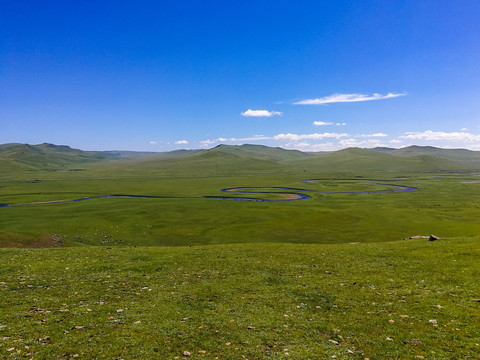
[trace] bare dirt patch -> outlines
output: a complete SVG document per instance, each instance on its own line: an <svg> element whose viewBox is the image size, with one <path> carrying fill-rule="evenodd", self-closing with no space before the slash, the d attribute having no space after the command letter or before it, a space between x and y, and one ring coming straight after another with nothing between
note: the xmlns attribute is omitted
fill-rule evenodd
<svg viewBox="0 0 480 360"><path fill-rule="evenodd" d="M63 239L59 236L55 234L45 234L37 236L27 236L19 234L14 235L10 234L6 239L0 239L0 247L7 248L52 248L61 247L63 243Z"/></svg>

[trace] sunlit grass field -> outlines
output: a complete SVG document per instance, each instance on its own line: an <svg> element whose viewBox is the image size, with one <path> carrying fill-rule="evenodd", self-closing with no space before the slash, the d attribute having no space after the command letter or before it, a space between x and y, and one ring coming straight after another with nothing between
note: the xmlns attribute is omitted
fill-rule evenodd
<svg viewBox="0 0 480 360"><path fill-rule="evenodd" d="M328 359L476 359L480 351L479 314L480 245L477 237L449 238L431 242L422 239L391 242L310 245L261 243L182 247L77 247L54 249L0 249L0 353L2 358L64 359L153 359L197 358L214 359Z"/></svg>
<svg viewBox="0 0 480 360"><path fill-rule="evenodd" d="M0 245L6 246L16 237L19 244L27 244L32 235L55 234L63 239L63 244L171 246L263 242L286 243L328 243L397 241L410 236L435 234L441 237L457 237L479 234L480 186L477 174L409 174L400 180L395 178L406 174L375 173L358 175L346 174L322 174L188 177L86 178L69 179L0 181L0 204L25 204L25 206L0 207ZM240 201L202 198L195 197L218 196L286 200L285 196L277 194L257 194L256 191L267 192L302 193L301 190L247 189L245 194L220 191L231 187L284 187L326 192L303 192L312 198L305 200L281 202ZM105 195L136 195L178 197L161 199L137 198L96 198L78 202L31 204L36 203L79 199ZM352 193L348 192L388 190L393 188L377 184L403 185L418 188L418 191L393 193ZM321 179L311 182L300 182L306 179Z"/></svg>
<svg viewBox="0 0 480 360"><path fill-rule="evenodd" d="M20 177L0 181L0 204L21 205L0 207L0 246L5 247L61 247L46 249L1 249L0 259L0 358L67 359L172 359L176 358L235 359L477 359L480 348L479 232L480 183L476 173L348 173L229 176L162 176L112 177L59 172L43 179ZM197 197L220 196L285 200L285 195L256 193L261 192L305 193L312 198L306 200L273 202L225 200ZM68 202L80 198L115 194L175 197L167 199L131 198L96 198L78 202ZM419 191L386 193L365 193L395 188L386 185L414 186ZM224 188L251 187L246 193L222 192ZM412 236L438 235L441 240L407 239ZM278 187L320 191L282 190ZM65 203L44 203L61 200Z"/></svg>

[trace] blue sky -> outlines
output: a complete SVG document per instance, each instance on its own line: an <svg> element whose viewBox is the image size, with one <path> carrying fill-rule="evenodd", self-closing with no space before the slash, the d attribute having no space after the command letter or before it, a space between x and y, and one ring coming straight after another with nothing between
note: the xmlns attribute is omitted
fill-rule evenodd
<svg viewBox="0 0 480 360"><path fill-rule="evenodd" d="M475 0L449 1L248 1L73 1L26 0L0 2L0 142L43 143L64 144L86 150L135 150L164 151L182 148L202 148L225 144L253 143L309 151L334 150L352 146L362 147L423 145L480 149L480 2Z"/></svg>

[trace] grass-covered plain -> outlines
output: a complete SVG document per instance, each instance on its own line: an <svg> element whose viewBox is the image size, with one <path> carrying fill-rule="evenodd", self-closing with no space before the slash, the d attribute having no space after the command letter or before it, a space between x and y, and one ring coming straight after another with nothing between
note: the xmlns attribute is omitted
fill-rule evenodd
<svg viewBox="0 0 480 360"><path fill-rule="evenodd" d="M0 204L19 204L65 200L113 194L184 197L213 196L236 196L278 199L279 195L239 194L220 192L225 188L274 186L326 191L335 193L318 193L306 192L312 199L286 202L251 202L211 199L162 199L102 198L59 204L43 204L9 207L0 207L0 245L5 246L17 242L19 247L29 243L30 239L55 234L63 238L64 244L111 245L123 244L157 246L217 244L263 242L286 243L324 243L397 241L409 236L434 234L443 237L459 237L480 234L479 212L480 200L480 183L476 174L409 174L406 178L394 179L404 174L375 173L371 174L335 174L261 175L250 176L99 178L77 174L77 178L44 180L0 181ZM420 191L397 193L364 193L360 194L342 193L348 191L371 191L391 189L377 184L392 184L416 187ZM302 184L305 179L326 179Z"/></svg>
<svg viewBox="0 0 480 360"><path fill-rule="evenodd" d="M450 238L432 242L417 240L377 243L303 245L295 244L243 244L179 247L77 247L54 249L0 249L0 358L64 359L153 359L195 358L216 359L325 359L334 357L341 359L477 359L480 351L479 312L480 249L478 237Z"/></svg>
<svg viewBox="0 0 480 360"><path fill-rule="evenodd" d="M7 146L0 157L0 204L24 205L0 207L0 247L20 247L24 249L0 249L0 359L172 359L176 358L239 359L477 359L480 352L480 287L480 222L480 180L475 153L467 152L467 161L451 163L464 153L411 148L394 156L376 151L353 149L317 156L262 147L222 147L205 151L147 155L125 160L111 159L122 154L85 153L46 144L38 147ZM282 187L323 192L306 192L308 200L277 202L253 202L199 198L203 196L235 196L284 201L300 190L278 190ZM167 199L109 197L70 202L75 199L108 195L137 195L174 197ZM412 192L365 193L399 188L384 185L402 185L420 189ZM432 234L442 238L436 242L406 237ZM220 192L224 188L241 188L246 193ZM431 158L429 151L441 156Z"/></svg>

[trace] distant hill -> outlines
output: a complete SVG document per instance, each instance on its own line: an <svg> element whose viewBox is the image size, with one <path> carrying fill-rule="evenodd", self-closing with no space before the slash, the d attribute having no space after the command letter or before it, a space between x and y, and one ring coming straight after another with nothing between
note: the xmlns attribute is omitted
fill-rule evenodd
<svg viewBox="0 0 480 360"><path fill-rule="evenodd" d="M206 151L216 151L225 153L236 154L242 156L247 156L253 158L274 161L288 161L304 159L309 158L309 154L296 150L288 150L278 147L274 148L262 145L254 145L250 144L240 145L222 145L224 144L216 146L215 148Z"/></svg>
<svg viewBox="0 0 480 360"><path fill-rule="evenodd" d="M157 154L154 152L150 152L130 151L123 151L119 150L121 151L102 151L101 154L103 154L107 156L108 157L117 158L121 159L134 158L150 155Z"/></svg>
<svg viewBox="0 0 480 360"><path fill-rule="evenodd" d="M90 152L74 149L68 146L51 144L45 143L37 145L21 144L6 144L0 145L0 171L38 170L49 171L53 171L64 168L71 168L82 165L111 159L110 155L99 152Z"/></svg>
<svg viewBox="0 0 480 360"><path fill-rule="evenodd" d="M146 169L157 175L174 175L178 174L185 175L232 175L250 173L284 172L291 168L286 163L293 158L306 158L310 156L298 151L274 148L258 145L244 145L238 146L220 145L211 149L193 150L179 150L163 153L159 153L139 158L133 158L129 160L112 164L105 168L112 173L119 171L128 171L132 176Z"/></svg>
<svg viewBox="0 0 480 360"><path fill-rule="evenodd" d="M478 164L480 164L480 152L463 149L445 149L428 146L410 146L405 148L397 149L390 149L386 152L391 155L407 157L418 156L428 156L440 158L458 162L465 164L469 164L478 167ZM378 151L385 152L384 148L376 148L372 150Z"/></svg>
<svg viewBox="0 0 480 360"><path fill-rule="evenodd" d="M325 155L320 155L308 161L305 165L310 165L314 163L326 169L341 171L353 171L357 172L366 171L444 171L452 171L467 170L475 168L474 164L467 161L462 162L460 158L456 161L440 157L417 154L413 154L404 157L396 154L392 151L380 151L373 149L348 148ZM476 168L480 170L480 161L476 163Z"/></svg>
<svg viewBox="0 0 480 360"><path fill-rule="evenodd" d="M20 171L74 171L87 170L104 175L120 174L125 175L136 175L147 172L152 175L225 175L298 172L302 171L319 172L411 171L460 171L480 169L480 152L458 149L443 149L431 147L412 146L400 149L384 148L365 149L359 148L349 148L333 152L311 153L259 145L219 145L211 149L181 150L160 153L121 151L83 151L63 145L45 144L34 145L11 143L0 145L0 173L10 173Z"/></svg>
<svg viewBox="0 0 480 360"><path fill-rule="evenodd" d="M146 157L136 158L126 161L111 164L110 170L112 174L120 170L121 165L124 171L127 167L132 174L137 174L146 169L153 172L157 175L221 175L283 173L304 172L331 172L400 171L410 172L417 171L463 171L475 169L480 169L480 160L475 162L475 156L480 153L463 150L446 156L436 156L435 152L427 154L419 152L403 153L394 149L386 149L382 151L375 149L350 148L328 153L307 153L295 150L289 150L258 145L220 145L207 150L187 150L156 154ZM440 150L439 155L445 154Z"/></svg>

